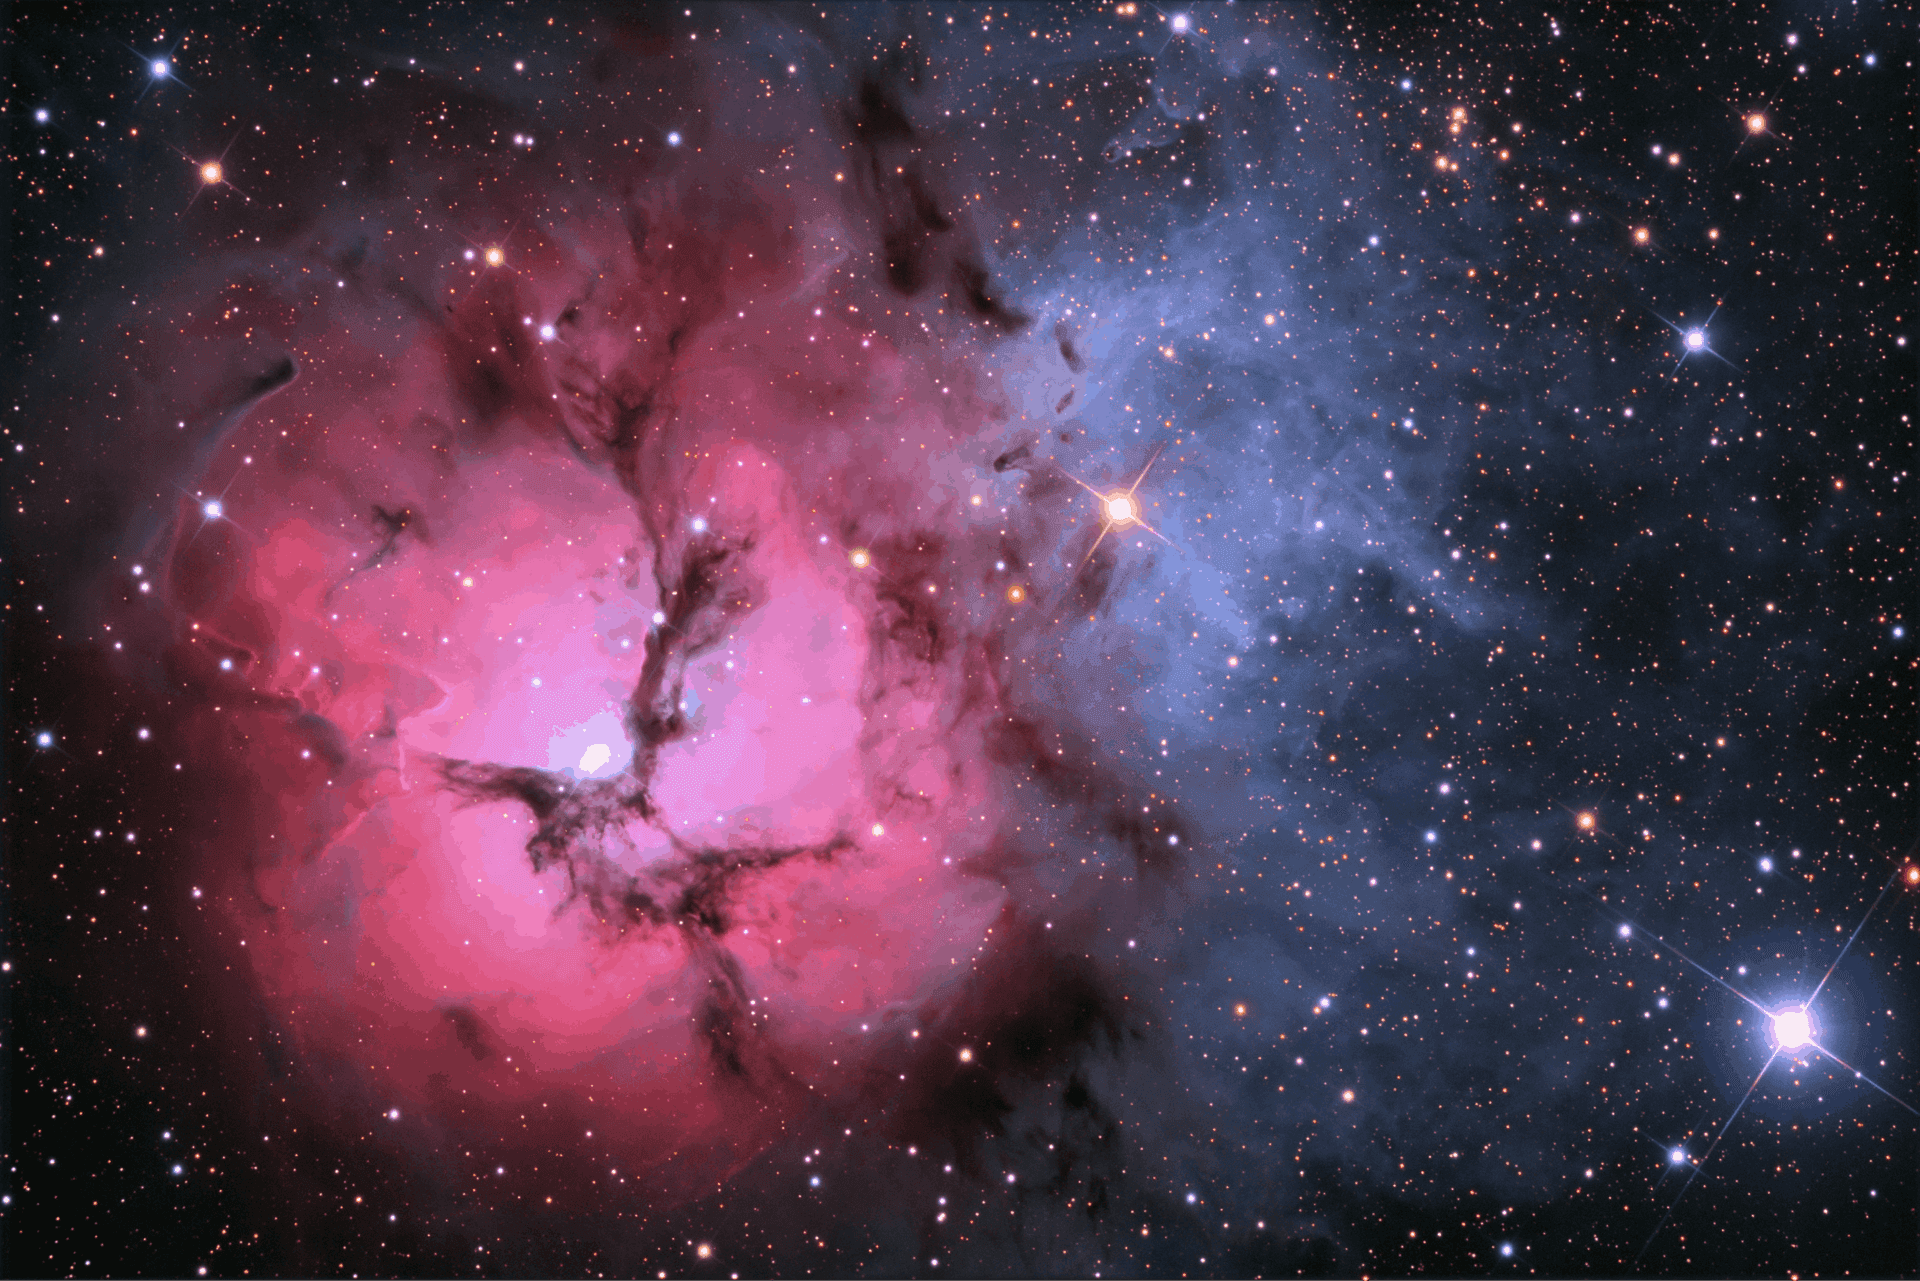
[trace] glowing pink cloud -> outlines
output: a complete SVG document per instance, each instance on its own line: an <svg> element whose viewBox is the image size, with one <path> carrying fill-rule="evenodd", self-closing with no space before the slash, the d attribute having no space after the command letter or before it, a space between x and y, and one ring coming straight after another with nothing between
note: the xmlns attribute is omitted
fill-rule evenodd
<svg viewBox="0 0 1920 1281"><path fill-rule="evenodd" d="M187 506L140 554L160 566L166 666L191 696L174 734L223 793L195 843L220 929L296 1059L333 1062L332 1089L441 1124L503 1124L537 1109L562 1130L590 1106L635 1169L677 1159L730 1169L822 1106L865 1099L894 1115L900 1135L968 1142L920 1093L960 1070L1021 1076L1116 1031L1116 978L1067 955L1099 913L1131 913L1137 874L1168 860L1177 817L1138 805L1093 738L1026 685L1023 656L1099 606L1114 559L1075 555L1071 483L1031 463L1042 505L1010 516L966 502L971 474L990 477L1005 403L955 358L1020 325L961 262L946 346L901 346L906 321L820 306L818 249L836 233L765 197L579 217L522 239L503 266L459 267L392 337L289 314L298 361L249 386L250 406L210 448L196 489L224 494L220 523ZM991 1050L996 1023L1031 1019L1053 999L1069 1002L1052 1051L1015 1060ZM1133 860L1123 877L1081 874L1041 832L1062 825ZM1006 591L1004 565L1057 559L1046 601ZM948 1039L983 1046L957 1067Z"/></svg>

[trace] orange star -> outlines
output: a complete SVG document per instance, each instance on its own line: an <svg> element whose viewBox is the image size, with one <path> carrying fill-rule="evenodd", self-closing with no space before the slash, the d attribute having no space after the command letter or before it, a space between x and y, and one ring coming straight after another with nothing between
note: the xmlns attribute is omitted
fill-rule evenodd
<svg viewBox="0 0 1920 1281"><path fill-rule="evenodd" d="M1076 477L1072 478L1098 500L1103 523L1101 532L1081 562L1081 567L1089 560L1108 532L1136 525L1171 545L1168 539L1143 520L1135 494L1165 447L1159 445L1133 482L1128 487L1103 492Z"/></svg>

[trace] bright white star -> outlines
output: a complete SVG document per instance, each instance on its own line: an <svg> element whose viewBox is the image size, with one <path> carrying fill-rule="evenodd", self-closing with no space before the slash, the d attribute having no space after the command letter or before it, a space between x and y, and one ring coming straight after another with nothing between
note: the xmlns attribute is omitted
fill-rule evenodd
<svg viewBox="0 0 1920 1281"><path fill-rule="evenodd" d="M1815 1040L1810 1012L1830 979L1898 880L1920 883L1920 869L1907 862L1894 869L1805 1001L1772 1012L1656 934L1642 931L1665 950L1752 1009L1771 1029L1774 1047L1697 1162L1692 1160L1681 1146L1668 1150L1671 1164L1692 1166L1687 1180L1642 1246L1641 1258L1669 1222L1700 1169L1707 1164L1770 1069L1783 1054L1799 1062L1802 1046L1819 1054L1909 1114L1920 1117L1920 1110ZM1745 965L1737 966L1735 973L1744 978L1748 971ZM1770 860L1761 860L1764 869Z"/></svg>
<svg viewBox="0 0 1920 1281"><path fill-rule="evenodd" d="M1683 349L1679 361L1674 368L1675 373L1690 356L1700 354L1710 356L1731 367L1732 363L1712 348L1709 342L1707 331L1718 311L1717 305L1702 324L1686 327L1653 313L1659 319L1681 339Z"/></svg>

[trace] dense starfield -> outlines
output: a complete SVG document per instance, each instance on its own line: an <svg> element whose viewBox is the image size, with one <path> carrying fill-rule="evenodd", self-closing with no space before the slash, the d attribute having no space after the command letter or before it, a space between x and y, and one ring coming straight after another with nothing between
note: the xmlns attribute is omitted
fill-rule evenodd
<svg viewBox="0 0 1920 1281"><path fill-rule="evenodd" d="M1890 1275L1920 1270L1920 1087L1913 459L1916 182L1911 14L1890 6L709 5L450 4L16 8L9 18L7 524L4 1271L28 1275Z"/></svg>

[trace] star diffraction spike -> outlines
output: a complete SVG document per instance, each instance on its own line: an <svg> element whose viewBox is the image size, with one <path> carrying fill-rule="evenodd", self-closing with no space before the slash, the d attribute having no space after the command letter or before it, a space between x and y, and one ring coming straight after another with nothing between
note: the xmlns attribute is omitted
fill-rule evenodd
<svg viewBox="0 0 1920 1281"><path fill-rule="evenodd" d="M1102 518L1102 530L1079 564L1085 566L1109 532L1136 525L1171 545L1170 540L1143 520L1135 494L1165 448L1161 445L1157 447L1132 483L1125 488L1102 491L1074 476L1074 481L1096 498Z"/></svg>
<svg viewBox="0 0 1920 1281"><path fill-rule="evenodd" d="M1806 1001L1771 1012L1693 960L1679 948L1651 931L1643 932L1699 972L1761 1013L1775 1041L1769 1056L1698 1161L1694 1163L1687 1179L1635 1257L1637 1265L1670 1219L1688 1190L1781 1052L1807 1046L1826 1057L1912 1115L1920 1116L1920 1111L1826 1048L1815 1036L1812 1008L1829 980L1896 882L1905 880L1910 884L1920 884L1920 871L1911 864L1912 853L1920 847L1920 840L1891 874ZM1627 938L1636 927L1623 921L1621 935Z"/></svg>

